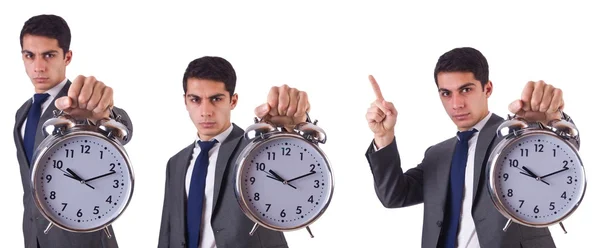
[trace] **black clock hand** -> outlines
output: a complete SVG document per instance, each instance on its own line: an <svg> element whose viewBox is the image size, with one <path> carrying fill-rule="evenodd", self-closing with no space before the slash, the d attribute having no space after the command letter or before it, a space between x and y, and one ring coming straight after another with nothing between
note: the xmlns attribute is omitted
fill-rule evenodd
<svg viewBox="0 0 600 248"><path fill-rule="evenodd" d="M523 166L523 169L526 171L534 178L538 181L540 181L548 185L550 185L550 184L543 180L538 176L530 170L527 167Z"/></svg>
<svg viewBox="0 0 600 248"><path fill-rule="evenodd" d="M280 181L284 184L288 185L293 188L296 189L297 189L296 187L288 183L289 182L283 179L283 178L273 171L274 170L269 169L269 173L270 173Z"/></svg>
<svg viewBox="0 0 600 248"><path fill-rule="evenodd" d="M540 177L540 178L544 178L558 173L568 170L568 168L563 168L563 169L556 171Z"/></svg>
<svg viewBox="0 0 600 248"><path fill-rule="evenodd" d="M295 180L300 179L302 178L316 173L317 172L313 171L312 172L305 174L301 176L299 176L295 178L288 180L288 183Z"/></svg>
<svg viewBox="0 0 600 248"><path fill-rule="evenodd" d="M95 189L95 188L88 184L87 183L86 181L79 176L73 171L69 168L65 169L71 174L72 174L75 179L79 181L83 184L85 184L89 187L93 189Z"/></svg>
<svg viewBox="0 0 600 248"><path fill-rule="evenodd" d="M283 181L268 174L267 173L267 177L281 182L285 184L284 181ZM294 186L289 184L286 184L295 189L298 189Z"/></svg>
<svg viewBox="0 0 600 248"><path fill-rule="evenodd" d="M112 174L116 173L116 171L111 171L111 172L98 176L91 178L86 180L86 182L90 182L90 181L104 177Z"/></svg>

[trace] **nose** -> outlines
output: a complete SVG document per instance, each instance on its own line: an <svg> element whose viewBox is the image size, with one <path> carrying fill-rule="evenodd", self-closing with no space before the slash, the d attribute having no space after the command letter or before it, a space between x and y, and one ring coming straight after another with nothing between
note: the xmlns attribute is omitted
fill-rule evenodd
<svg viewBox="0 0 600 248"><path fill-rule="evenodd" d="M36 56L36 58L34 60L34 71L37 73L41 72L45 72L46 66L46 61L38 56Z"/></svg>
<svg viewBox="0 0 600 248"><path fill-rule="evenodd" d="M202 117L212 117L214 108L212 104L208 102L202 102L200 106L200 109L201 113L200 113Z"/></svg>
<svg viewBox="0 0 600 248"><path fill-rule="evenodd" d="M457 109L464 108L465 102L463 96L456 94L452 96L452 105L453 109Z"/></svg>

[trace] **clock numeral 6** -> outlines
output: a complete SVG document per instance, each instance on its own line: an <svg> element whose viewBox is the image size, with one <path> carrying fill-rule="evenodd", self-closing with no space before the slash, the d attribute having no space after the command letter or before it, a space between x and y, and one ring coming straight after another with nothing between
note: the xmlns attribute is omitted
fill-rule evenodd
<svg viewBox="0 0 600 248"><path fill-rule="evenodd" d="M285 209L283 209L280 214L280 215L282 218L286 216Z"/></svg>
<svg viewBox="0 0 600 248"><path fill-rule="evenodd" d="M533 211L535 212L533 213L539 213L538 205L535 206Z"/></svg>
<svg viewBox="0 0 600 248"><path fill-rule="evenodd" d="M82 217L83 216L83 212L82 214L81 209L79 209L77 213L77 217Z"/></svg>

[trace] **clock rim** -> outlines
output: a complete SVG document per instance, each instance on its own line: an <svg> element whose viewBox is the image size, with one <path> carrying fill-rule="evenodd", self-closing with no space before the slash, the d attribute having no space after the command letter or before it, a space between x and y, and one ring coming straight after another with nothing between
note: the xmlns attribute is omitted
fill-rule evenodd
<svg viewBox="0 0 600 248"><path fill-rule="evenodd" d="M131 165L131 161L123 146L112 138L109 138L95 131L81 129L68 131L63 134L54 134L45 138L35 151L35 159L31 170L30 189L33 200L38 210L51 224L60 228L66 231L78 233L88 233L98 231L106 228L116 221L125 211L131 202L133 196L135 181L134 171ZM39 197L36 187L39 182L38 176L39 172L41 158L45 155L47 151L55 148L58 144L67 139L73 139L82 136L93 136L109 143L121 154L125 161L126 167L129 173L129 178L130 184L129 191L125 195L127 199L125 203L121 204L116 214L102 225L94 225L89 228L75 228L71 226L62 224L62 223L52 216L51 211L46 208Z"/></svg>
<svg viewBox="0 0 600 248"><path fill-rule="evenodd" d="M322 149L316 144L305 139L298 134L285 132L278 132L275 133L254 138L242 151L236 159L234 182L235 196L242 211L250 220L266 228L277 231L292 231L304 228L314 223L321 218L329 206L333 197L335 183L332 169L330 165L330 161ZM328 200L322 205L320 210L311 218L303 224L290 227L283 227L276 225L269 224L260 217L254 214L250 209L248 201L242 196L243 179L242 179L244 164L247 160L247 156L263 143L277 139L290 138L297 139L306 143L313 147L323 158L326 168L329 173L329 179L331 183L330 191L326 192Z"/></svg>
<svg viewBox="0 0 600 248"><path fill-rule="evenodd" d="M505 218L526 226L540 228L551 226L563 221L572 215L580 205L586 193L587 183L585 168L578 150L574 145L557 134L551 131L543 129L528 129L519 131L515 134L511 134L503 138L490 153L490 159L488 159L486 176L488 177L487 183L488 187L488 191L496 208ZM581 166L582 176L582 186L581 193L577 198L576 203L568 211L552 221L540 223L535 223L527 221L513 214L509 209L502 201L499 193L495 185L497 180L495 174L498 169L502 167L502 163L498 163L499 159L504 152L505 148L509 147L523 139L534 135L548 135L560 140L572 150Z"/></svg>

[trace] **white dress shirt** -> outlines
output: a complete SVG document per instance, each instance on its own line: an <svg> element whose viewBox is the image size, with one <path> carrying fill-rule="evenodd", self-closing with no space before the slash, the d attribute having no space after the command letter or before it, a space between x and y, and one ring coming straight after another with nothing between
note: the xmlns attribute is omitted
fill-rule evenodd
<svg viewBox="0 0 600 248"><path fill-rule="evenodd" d="M216 164L219 151L221 145L229 135L233 129L233 125L231 123L228 129L214 137L218 142L213 146L209 152L209 164L207 170L205 189L205 195L203 203L203 211L201 225L201 235L198 248L216 248L216 243L210 220L211 220L214 188L214 181ZM197 144L200 139L197 135L196 137L192 157L189 163L185 181L186 197L189 195L189 191L190 183L195 162L196 159L200 153L200 146Z"/></svg>
<svg viewBox="0 0 600 248"><path fill-rule="evenodd" d="M460 222L457 236L457 248L480 248L473 218L471 214L473 196L474 164L475 150L479 134L493 113L489 112L486 117L476 124L471 130L474 128L479 132L475 132L469 141L468 156L465 172L465 185L462 203L461 214L459 220ZM375 151L379 150L373 142L373 147Z"/></svg>
<svg viewBox="0 0 600 248"><path fill-rule="evenodd" d="M483 128L491 116L492 112L489 112L486 117L476 124L473 128L478 130L469 141L468 156L465 172L465 185L462 204L461 215L459 219L460 222L457 236L457 248L480 248L473 218L471 213L473 197L474 163L475 153L478 137Z"/></svg>
<svg viewBox="0 0 600 248"><path fill-rule="evenodd" d="M40 117L44 113L50 104L62 89L64 87L68 80L66 77L63 81L52 88L43 93L49 93L49 96L42 105L41 108ZM21 137L23 140L25 131L27 120L27 118L23 123L21 129ZM33 101L33 95L30 100Z"/></svg>

